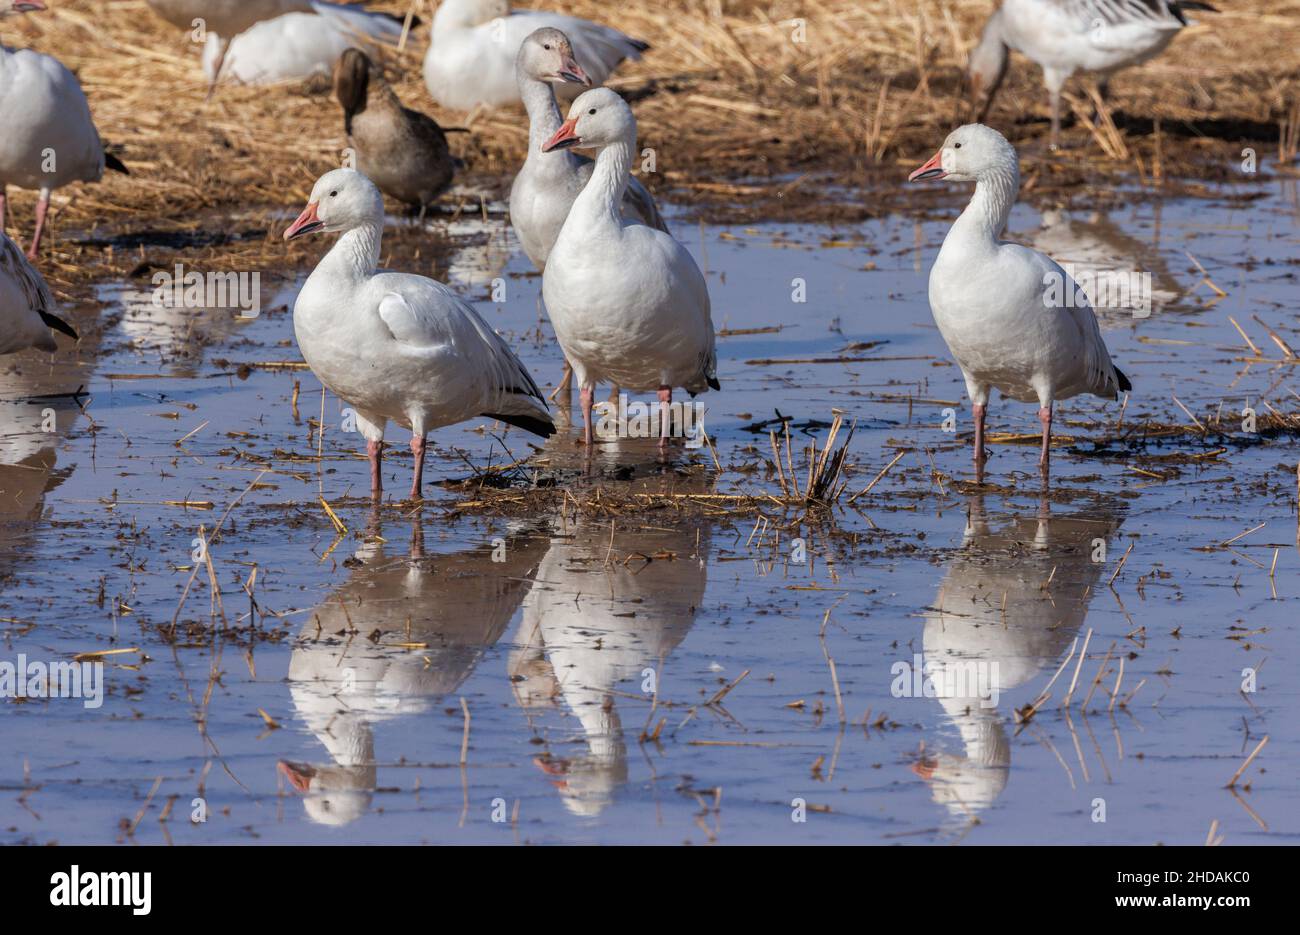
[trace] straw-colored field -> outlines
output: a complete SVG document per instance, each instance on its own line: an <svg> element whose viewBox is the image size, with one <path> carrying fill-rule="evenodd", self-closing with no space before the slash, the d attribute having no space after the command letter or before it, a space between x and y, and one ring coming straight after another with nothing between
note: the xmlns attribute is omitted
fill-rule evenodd
<svg viewBox="0 0 1300 935"><path fill-rule="evenodd" d="M961 69L993 0L776 0L632 0L617 6L617 26L653 45L642 62L623 65L612 83L635 101L644 146L655 147L659 172L647 181L671 199L766 216L855 216L898 197L896 183L963 118ZM11 17L4 23L4 42L52 53L79 74L103 137L134 173L56 192L56 227L104 222L167 224L201 211L250 203L296 205L320 171L339 161L344 142L340 113L326 87L225 88L207 104L197 45L155 16L142 0L56 0L45 15ZM1147 65L1121 73L1110 89L1118 131L1072 126L1064 155L1028 166L1027 189L1105 179L1136 170L1141 178L1187 176L1224 178L1237 170L1244 144L1271 159L1288 130L1293 141L1300 88L1300 52L1295 41L1300 1L1227 0L1224 13L1200 15L1201 24L1184 31L1170 51ZM387 65L403 99L448 126L465 125L473 132L452 137L469 173L491 186L506 184L527 140L522 113L509 110L468 115L438 111L425 90L418 70L427 42L432 0L412 0L424 22ZM1043 155L1047 107L1037 67L1017 57L990 119L1029 154ZM590 0L569 0L547 6L609 22L610 6ZM827 184L878 189L837 199L808 198ZM22 192L12 199L18 224L29 223L34 195ZM1068 88L1084 115L1092 112L1078 78ZM405 13L411 0L389 0L370 7Z"/></svg>

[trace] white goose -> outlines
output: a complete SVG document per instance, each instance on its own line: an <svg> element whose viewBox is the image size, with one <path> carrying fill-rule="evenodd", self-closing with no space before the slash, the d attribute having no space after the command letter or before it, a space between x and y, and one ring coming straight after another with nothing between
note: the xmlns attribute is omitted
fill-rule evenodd
<svg viewBox="0 0 1300 935"><path fill-rule="evenodd" d="M510 10L508 0L442 0L431 25L431 43L423 63L424 80L433 99L444 107L468 112L479 106L497 107L520 102L520 92L515 75L516 55L525 38L539 28L552 27L565 32L594 82L600 85L623 59L637 60L649 46L616 30L587 20L541 10ZM576 89L561 88L561 92L569 99L577 95Z"/></svg>
<svg viewBox="0 0 1300 935"><path fill-rule="evenodd" d="M297 12L259 22L230 40L221 63L224 40L214 32L208 33L202 56L202 66L210 86L217 83L219 66L223 83L261 85L284 81L299 81L318 76L329 77L339 56L353 45L372 51L379 43L397 43L402 31L402 21L388 14L343 7L326 16Z"/></svg>
<svg viewBox="0 0 1300 935"><path fill-rule="evenodd" d="M543 277L543 296L558 339L580 385L586 444L593 444L592 411L594 385L608 381L638 392L657 388L661 405L671 404L673 386L683 386L692 396L709 388L721 389L716 376L715 336L706 281L689 252L668 233L622 218L621 208L636 147L636 121L628 105L612 90L598 87L581 95L573 104L569 118L542 147L544 152L575 146L599 150L591 177L573 205L548 259Z"/></svg>
<svg viewBox="0 0 1300 935"><path fill-rule="evenodd" d="M0 114L4 115L0 132L0 230L4 230L6 189L10 185L39 191L33 239L27 255L35 260L45 225L52 190L77 181L99 181L106 166L122 172L127 171L118 158L105 154L84 94L75 76L54 57L25 49L13 50L0 45ZM42 11L46 7L37 0L0 0L0 13Z"/></svg>
<svg viewBox="0 0 1300 935"><path fill-rule="evenodd" d="M223 76L225 61L230 49L231 41L260 23L293 13L317 15L331 19L341 30L352 32L358 29L373 34L376 18L386 14L373 14L322 0L146 0L154 12L172 25L187 31L201 29L213 51L205 51L205 68L209 73L209 95ZM283 49L265 49L275 57L279 57ZM249 67L267 63L249 63ZM400 35L401 26L398 21L397 31Z"/></svg>
<svg viewBox="0 0 1300 935"><path fill-rule="evenodd" d="M323 175L315 184L307 207L284 233L286 241L321 230L342 235L307 279L294 304L295 335L305 360L322 383L356 410L358 427L367 440L373 495L382 490L380 475L384 428L388 419L411 429L415 462L411 499L420 499L426 435L429 430L479 416L500 420L545 437L555 432L544 399L524 366L474 309L443 284L419 275L377 271L384 216L382 195L372 182L356 170L336 169Z"/></svg>
<svg viewBox="0 0 1300 935"><path fill-rule="evenodd" d="M547 27L534 32L521 44L516 61L517 85L529 118L529 142L526 159L513 181L509 201L511 223L526 254L539 271L543 268L575 199L593 174L594 161L569 150L543 152L542 147L558 130L563 123L552 81L590 87L591 80L578 61L568 37L560 30ZM651 193L636 178L630 178L620 207L623 217L669 232Z"/></svg>
<svg viewBox="0 0 1300 935"><path fill-rule="evenodd" d="M909 181L935 178L976 182L974 195L947 235L929 276L929 299L937 326L965 377L975 423L974 454L978 479L982 479L986 406L991 387L1018 401L1038 401L1042 435L1040 466L1045 475L1048 470L1053 401L1088 393L1111 399L1132 388L1128 379L1112 362L1093 311L1082 291L1053 259L1025 246L1000 241L1019 188L1018 158L1014 148L1000 133L982 125L970 124L952 131L937 154L909 176Z"/></svg>
<svg viewBox="0 0 1300 935"><path fill-rule="evenodd" d="M78 335L70 325L52 313L54 300L42 276L26 259L19 248L7 235L0 231L0 354L6 354L32 347L53 352L57 346L50 329L58 331L77 341Z"/></svg>
<svg viewBox="0 0 1300 935"><path fill-rule="evenodd" d="M1009 49L1014 49L1034 61L1043 69L1044 81L1050 95L1052 148L1058 145L1061 91L1067 79L1078 70L1099 73L1104 94L1105 82L1117 70L1146 61L1163 51L1179 31L1189 24L1185 10L1215 10L1208 3L1168 0L1005 0L986 23L980 41L969 57L969 75L977 122L984 122L994 95L1005 74Z"/></svg>

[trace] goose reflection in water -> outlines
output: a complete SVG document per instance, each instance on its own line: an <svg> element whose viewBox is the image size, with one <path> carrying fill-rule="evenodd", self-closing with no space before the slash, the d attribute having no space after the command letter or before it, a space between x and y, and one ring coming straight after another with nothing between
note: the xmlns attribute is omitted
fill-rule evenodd
<svg viewBox="0 0 1300 935"><path fill-rule="evenodd" d="M378 542L379 523L373 516L366 546L356 553L357 564L348 581L318 606L304 626L291 655L288 677L295 711L331 756L329 763L313 764L281 760L278 769L303 797L307 816L321 824L344 825L367 812L376 786L375 724L393 718L426 713L463 684L484 654L502 636L528 590L547 540L520 529L505 533L504 561L493 561L494 545L448 554L425 555L421 520L416 514L408 557L388 557Z"/></svg>
<svg viewBox="0 0 1300 935"><path fill-rule="evenodd" d="M954 818L970 819L993 804L1007 784L1012 757L1005 715L999 709L1000 696L1056 668L1087 616L1089 600L1105 566L1098 543L1104 542L1108 551L1123 521L1122 504L1110 498L1092 502L1087 508L1064 515L1052 515L1045 500L1034 517L1010 515L997 525L990 521L982 495L971 498L962 546L948 566L932 611L927 616L923 640L925 673L949 720L961 736L962 752L928 752L912 769L928 782L935 801L944 805Z"/></svg>
<svg viewBox="0 0 1300 935"><path fill-rule="evenodd" d="M582 731L582 752L574 755L543 754L534 761L552 780L568 810L577 816L598 816L613 800L615 791L628 780L627 746L617 698L622 693L639 693L663 676L665 658L685 639L705 594L709 528L692 526L673 530L652 528L610 531L608 524L584 523L566 537L556 536L546 554L525 604L517 645L510 658L510 672L518 702L531 716L559 707L576 716Z"/></svg>

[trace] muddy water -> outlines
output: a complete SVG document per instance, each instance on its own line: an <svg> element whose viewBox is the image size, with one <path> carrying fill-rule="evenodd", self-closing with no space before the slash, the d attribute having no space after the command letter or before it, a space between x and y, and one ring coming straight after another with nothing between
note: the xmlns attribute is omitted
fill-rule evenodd
<svg viewBox="0 0 1300 935"><path fill-rule="evenodd" d="M820 436L834 406L856 420L850 493L905 451L871 493L817 521L769 508L769 527L721 507L690 519L666 510L605 521L556 512L492 519L456 508L470 495L431 484L425 506L365 504L366 466L336 398L323 401L310 372L255 365L297 360L288 310L302 273L263 272L263 313L239 322L229 312L127 308L135 283L105 283L76 319L87 335L79 350L0 362L0 620L4 661L55 661L107 649L101 707L79 699L7 699L0 720L0 829L10 842L541 842L1202 843L1214 821L1229 843L1293 843L1300 831L1297 636L1296 438L1242 430L1240 410L1300 412L1292 365L1254 362L1227 317L1245 326L1267 359L1282 356L1252 314L1299 348L1294 309L1299 229L1295 189L1261 188L1258 199L1140 204L1107 213L1016 210L1012 231L1066 261L1153 274L1151 313L1105 312L1106 340L1136 387L1123 423L1188 422L1173 396L1204 421L1224 412L1224 431L1165 438L1145 429L1112 442L1119 405L1085 398L1062 405L1051 497L1041 496L1032 444L996 443L985 489L972 488L962 384L928 316L925 275L947 227L946 212L849 228L676 226L708 272L719 329L782 329L720 338L721 393L703 397L724 473L705 476L706 453L681 451L665 471L643 441L601 445L594 470L679 492L775 490L759 461L776 411ZM535 306L539 285L497 218L452 227L456 249L437 265L515 344L540 381L555 381L561 358ZM528 439L483 423L436 432L431 480L529 454ZM1033 409L1005 401L993 404L990 427L1011 435L1037 431ZM578 464L567 433L537 455L541 471ZM401 492L411 465L396 431L385 483ZM219 601L194 550L230 508L210 551ZM1233 792L1224 785L1265 735L1270 740ZM318 500L323 495L348 531L340 535ZM1032 718L1016 714L1047 694Z"/></svg>

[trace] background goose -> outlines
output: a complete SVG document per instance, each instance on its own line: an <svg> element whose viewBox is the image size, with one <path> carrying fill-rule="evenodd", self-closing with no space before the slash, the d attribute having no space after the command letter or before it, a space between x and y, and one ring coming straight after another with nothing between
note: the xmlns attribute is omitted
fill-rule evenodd
<svg viewBox="0 0 1300 935"><path fill-rule="evenodd" d="M294 13L315 15L330 18L340 30L354 36L347 44L355 44L355 33L378 36L383 29L378 23L378 19L388 19L395 24L396 36L401 34L401 20L384 14L371 14L355 8L320 0L147 0L148 5L164 20L188 32L202 27L205 43L211 43L212 51L205 50L205 69L209 78L209 94L223 76L225 61L229 53L232 40L262 22ZM246 68L254 68L261 63L272 69L283 52L286 62L291 58L285 50L264 44L266 40L260 39L248 48L251 55L254 49L268 55L268 62L256 63L245 56ZM314 37L319 40L323 34L314 31L298 33L306 43ZM312 54L297 51L293 57Z"/></svg>
<svg viewBox="0 0 1300 935"><path fill-rule="evenodd" d="M25 49L13 50L0 45L0 190L0 231L4 230L7 185L39 191L33 238L27 256L36 259L48 211L50 194L55 189L77 181L99 181L106 166L122 172L128 171L116 157L105 154L84 94L75 76L54 57ZM0 0L0 13L44 10L44 5L36 0Z"/></svg>
<svg viewBox="0 0 1300 935"><path fill-rule="evenodd" d="M1215 10L1208 3L1166 0L1005 0L986 23L979 43L970 55L969 72L976 122L984 122L994 95L1005 74L1009 49L1015 49L1041 66L1050 98L1052 147L1058 146L1061 91L1067 79L1078 70L1099 73L1104 91L1105 82L1116 70L1144 62L1160 53L1187 24L1186 10Z"/></svg>
<svg viewBox="0 0 1300 935"><path fill-rule="evenodd" d="M1040 465L1045 475L1048 468L1053 401L1087 393L1113 399L1131 387L1127 377L1112 363L1093 312L1082 292L1054 260L1025 246L999 241L1019 188L1018 158L1014 148L999 132L974 123L953 131L935 156L909 176L910 181L934 178L976 182L975 194L946 237L929 276L929 299L938 328L966 378L975 424L974 454L978 477L982 480L984 423L989 390L995 387L1014 400L1039 402L1042 437Z"/></svg>
<svg viewBox="0 0 1300 935"><path fill-rule="evenodd" d="M603 83L623 59L637 60L649 46L616 30L587 20L541 10L510 10L507 0L443 0L432 21L430 46L423 62L424 81L433 99L442 106L466 112L480 106L503 106L521 101L515 74L516 55L525 38L542 27L560 29L571 40L574 51L595 84ZM580 92L563 86L560 92L570 100Z"/></svg>
<svg viewBox="0 0 1300 935"><path fill-rule="evenodd" d="M78 336L75 330L65 321L53 314L54 302L48 287L40 273L27 261L18 247L7 235L0 231L0 354L6 354L32 347L46 351L54 351L57 346L51 331L58 331L76 340Z"/></svg>
<svg viewBox="0 0 1300 935"><path fill-rule="evenodd" d="M420 112L403 107L395 93L361 50L353 48L345 51L339 59L334 75L335 94L343 110L345 131L356 158L356 168L371 179L387 195L419 209L422 220L427 209L451 183L455 166L444 132L437 122Z"/></svg>
<svg viewBox="0 0 1300 935"><path fill-rule="evenodd" d="M525 161L512 183L509 202L511 224L526 255L539 271L544 271L546 260L575 200L594 170L594 160L568 150L542 152L542 145L556 133L563 122L552 81L590 87L591 80L577 60L568 37L558 29L547 27L530 34L520 47L516 60L516 79L529 119L529 143ZM620 207L623 217L669 232L652 194L635 177L631 177ZM573 371L567 361L559 389L568 391Z"/></svg>
<svg viewBox="0 0 1300 935"><path fill-rule="evenodd" d="M600 150L587 185L575 200L548 259L543 278L543 296L560 344L581 388L585 442L593 443L592 417L593 389L597 382L611 382L636 391L658 390L660 404L670 404L673 386L682 386L693 395L709 388L721 389L716 377L715 336L706 281L689 252L667 232L623 219L621 209L636 148L636 121L628 105L612 90L598 87L581 95L573 104L569 118L543 147L544 152L578 145Z"/></svg>
<svg viewBox="0 0 1300 935"><path fill-rule="evenodd" d="M258 23L229 41L221 71L221 82L249 85L269 84L281 81L301 81L317 76L329 77L340 55L351 46L372 47L382 42L397 43L402 31L402 22L386 14L344 7L324 16L313 13L291 13ZM218 82L217 70L224 40L209 31L202 55L202 66L210 85Z"/></svg>
<svg viewBox="0 0 1300 935"><path fill-rule="evenodd" d="M377 271L384 216L382 195L372 182L354 169L337 169L323 175L314 186L307 208L283 234L286 240L321 231L342 234L308 278L294 304L294 331L304 358L321 382L356 410L358 427L367 440L373 494L382 491L380 475L384 427L389 419L411 430L415 461L411 498L419 499L427 431L479 416L500 420L545 437L555 432L544 400L524 365L473 309L444 284L418 275Z"/></svg>

